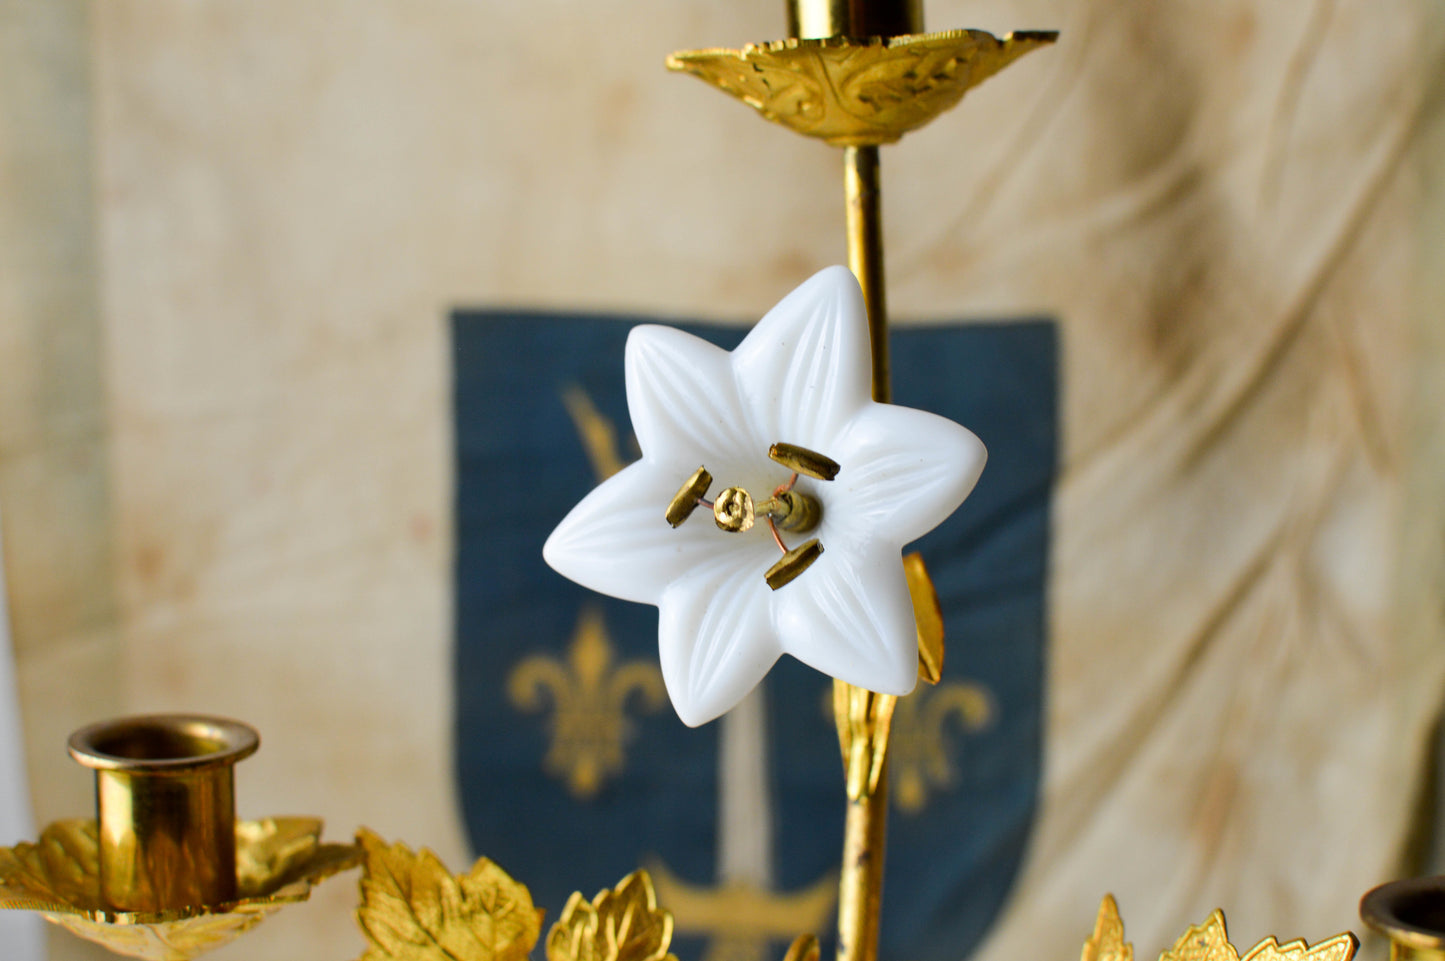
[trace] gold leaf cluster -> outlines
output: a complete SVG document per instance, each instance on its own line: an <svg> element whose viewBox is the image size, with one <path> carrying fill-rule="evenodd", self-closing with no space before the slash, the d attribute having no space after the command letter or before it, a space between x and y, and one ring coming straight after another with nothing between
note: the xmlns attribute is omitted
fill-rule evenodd
<svg viewBox="0 0 1445 961"><path fill-rule="evenodd" d="M673 915L657 906L655 889L647 871L639 870L629 875L613 888L601 890L589 903L578 891L573 893L547 939L546 951L549 961L677 961L668 952L673 931Z"/></svg>
<svg viewBox="0 0 1445 961"><path fill-rule="evenodd" d="M401 843L389 844L363 828L357 839L364 860L358 923L371 946L358 961L524 961L540 938L543 911L535 907L528 889L486 858L478 860L468 873L453 877L431 851L416 853ZM673 933L673 915L658 907L654 885L645 871L637 871L589 901L574 892L546 940L548 961L677 961L668 951Z"/></svg>
<svg viewBox="0 0 1445 961"><path fill-rule="evenodd" d="M1160 961L1351 961L1358 946L1358 940L1348 931L1310 947L1301 939L1281 945L1271 936L1261 941L1241 958L1234 946L1229 942L1223 913L1216 909L1203 924L1190 926L1171 948L1161 954ZM1080 961L1133 961L1133 948L1124 938L1124 929L1113 895L1106 895L1101 904L1093 933L1084 946Z"/></svg>

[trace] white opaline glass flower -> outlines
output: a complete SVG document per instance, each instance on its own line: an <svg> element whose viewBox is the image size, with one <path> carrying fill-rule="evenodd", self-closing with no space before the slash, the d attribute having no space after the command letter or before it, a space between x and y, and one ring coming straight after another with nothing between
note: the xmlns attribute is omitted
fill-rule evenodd
<svg viewBox="0 0 1445 961"><path fill-rule="evenodd" d="M544 545L544 559L558 572L595 591L660 607L660 663L669 694L680 718L691 727L712 720L739 703L784 652L833 677L882 693L906 694L918 676L915 622L900 555L903 546L935 527L958 507L977 481L987 453L968 429L930 413L872 401L865 306L856 280L846 268L833 266L813 276L772 309L731 353L668 326L638 326L628 336L625 366L628 407L643 457L596 488L568 514ZM841 466L833 481L799 476L794 489L820 507L820 520L805 534L778 533L791 549L814 536L824 549L813 564L775 591L763 576L783 555L765 517L742 533L722 530L706 509L674 528L664 517L670 503L697 468L705 466L720 488L743 488L760 503L789 480L791 471L768 457L778 441L817 452Z"/></svg>

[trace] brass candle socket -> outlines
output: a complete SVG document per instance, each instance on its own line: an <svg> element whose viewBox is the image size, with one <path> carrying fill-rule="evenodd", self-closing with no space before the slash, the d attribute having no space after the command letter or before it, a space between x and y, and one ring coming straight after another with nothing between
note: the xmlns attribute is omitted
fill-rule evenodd
<svg viewBox="0 0 1445 961"><path fill-rule="evenodd" d="M70 755L81 764L95 770L99 857L99 896L104 905L116 911L150 913L231 902L237 899L236 836L233 766L256 751L260 741L254 729L237 721L197 715L151 715L122 718L92 725L75 732L68 741Z"/></svg>
<svg viewBox="0 0 1445 961"><path fill-rule="evenodd" d="M1368 892L1361 901L1360 916L1369 926L1388 937L1391 943L1391 961L1445 961L1445 876L1400 880L1382 885Z"/></svg>
<svg viewBox="0 0 1445 961"><path fill-rule="evenodd" d="M789 0L787 7L789 35L800 38L861 37L879 36L888 37L922 32L922 0L793 0Z"/></svg>

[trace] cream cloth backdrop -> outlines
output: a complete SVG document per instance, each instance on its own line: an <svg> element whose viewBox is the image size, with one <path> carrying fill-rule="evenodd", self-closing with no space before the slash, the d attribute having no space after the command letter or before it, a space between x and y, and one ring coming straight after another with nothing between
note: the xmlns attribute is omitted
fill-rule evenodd
<svg viewBox="0 0 1445 961"><path fill-rule="evenodd" d="M242 813L322 812L338 835L361 823L465 863L449 774L451 482L446 311L459 304L631 310L717 317L755 316L816 268L843 259L838 155L768 125L694 80L663 73L667 51L780 37L781 4L274 0L113 0L39 5L5 0L0 65L0 253L15 270L0 271L0 494L10 531L22 699L42 820L85 811L86 781L60 755L64 730L114 710L201 708L242 717L262 729L263 750L239 769ZM1063 39L974 91L955 112L883 154L891 302L899 318L1050 312L1063 326L1064 448L1054 516L1045 785L1029 861L983 959L1074 958L1104 891L1118 894L1132 940L1149 956L1216 905L1226 907L1237 939L1326 935L1353 925L1360 892L1398 871L1445 672L1440 613L1444 215L1440 102L1445 10L1407 0L1015 0L929 3L929 27L1061 28ZM349 958L360 952L346 879L214 956ZM93 956L56 940L55 959Z"/></svg>

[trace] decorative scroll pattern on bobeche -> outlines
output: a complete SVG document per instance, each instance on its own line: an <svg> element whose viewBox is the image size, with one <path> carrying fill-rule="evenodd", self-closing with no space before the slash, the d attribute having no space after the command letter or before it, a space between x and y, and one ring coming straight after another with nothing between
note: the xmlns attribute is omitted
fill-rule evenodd
<svg viewBox="0 0 1445 961"><path fill-rule="evenodd" d="M966 92L1028 52L1056 41L1056 31L1017 31L1000 38L981 30L957 30L889 38L793 39L745 46L742 50L714 49L676 52L667 59L669 69L690 73L757 109L766 119L837 146L870 146L896 142L904 133L921 127L957 104Z"/></svg>

